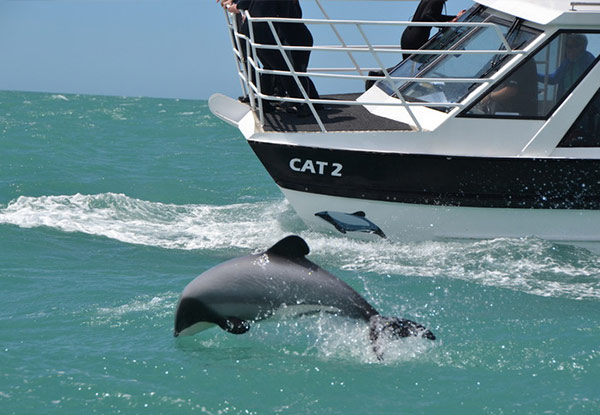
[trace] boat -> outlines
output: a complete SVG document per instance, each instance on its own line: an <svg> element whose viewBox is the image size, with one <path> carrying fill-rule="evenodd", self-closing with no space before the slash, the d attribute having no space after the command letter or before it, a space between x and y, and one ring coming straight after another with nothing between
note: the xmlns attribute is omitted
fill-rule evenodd
<svg viewBox="0 0 600 415"><path fill-rule="evenodd" d="M600 242L600 29L600 3L553 0L479 0L455 22L435 23L438 32L419 50L403 50L396 44L377 44L369 37L370 29L392 28L398 34L407 26L424 26L432 23L378 20L331 20L320 0L316 0L324 15L322 19L255 18L246 13L249 35L240 34L239 19L226 13L238 75L247 103L216 93L208 99L212 114L239 128L253 151L304 223L312 229L361 238L407 240L473 239L535 237L559 242L584 244ZM312 30L329 29L337 41L323 46L316 34L314 46L290 46L278 37L277 24L301 22ZM259 75L292 76L303 95L298 99L264 92ZM302 73L294 69L290 56L293 51L306 51L331 57L332 67L311 67ZM330 94L311 99L301 81L306 77L352 84ZM262 69L256 52L261 48L279 49L286 62L287 70ZM253 37L253 26L267 23L277 44L260 44ZM309 116L285 109L307 107ZM357 89L368 79L373 85Z"/></svg>

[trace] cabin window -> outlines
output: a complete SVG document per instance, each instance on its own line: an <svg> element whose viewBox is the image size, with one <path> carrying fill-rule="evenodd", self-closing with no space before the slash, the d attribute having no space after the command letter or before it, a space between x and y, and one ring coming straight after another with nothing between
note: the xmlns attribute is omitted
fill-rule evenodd
<svg viewBox="0 0 600 415"><path fill-rule="evenodd" d="M534 119L546 119L572 91L597 61L600 54L600 33L595 33L576 31L561 31L548 42L538 51L524 62L515 70L475 104L464 112L467 116L523 118Z"/></svg>
<svg viewBox="0 0 600 415"><path fill-rule="evenodd" d="M473 29L469 27L457 26L443 28L421 48L425 50L442 50L451 49L467 35ZM412 77L416 76L441 56L436 54L414 54L409 58L402 61L390 71L390 76L401 77ZM490 17L483 11L481 7L474 6L469 12L464 14L460 21L469 22L482 22ZM402 80L396 85L389 86L386 81L381 81L379 86L391 94L395 93L395 88L404 86Z"/></svg>
<svg viewBox="0 0 600 415"><path fill-rule="evenodd" d="M600 90L598 90L590 102L568 131L557 147L600 147Z"/></svg>
<svg viewBox="0 0 600 415"><path fill-rule="evenodd" d="M476 53L471 54L459 53L464 50L496 50L501 51L505 48L497 31L492 27L476 27L478 28L453 27L442 31L427 44L423 49L440 50L457 50L457 54L431 55L414 55L400 64L390 72L392 76L405 77L430 78L425 81L400 81L392 88L382 80L379 86L391 95L396 93L397 87L404 99L410 102L428 102L434 104L449 104L460 102L475 87L480 84L467 79L488 77L501 67L500 63L508 56L504 54ZM484 10L479 9L467 16L466 22L488 22L495 23L512 48L519 49L525 46L533 39L538 36L540 32L524 26L518 20L512 22L489 16ZM454 78L453 82L444 78ZM465 77L465 82L459 79Z"/></svg>

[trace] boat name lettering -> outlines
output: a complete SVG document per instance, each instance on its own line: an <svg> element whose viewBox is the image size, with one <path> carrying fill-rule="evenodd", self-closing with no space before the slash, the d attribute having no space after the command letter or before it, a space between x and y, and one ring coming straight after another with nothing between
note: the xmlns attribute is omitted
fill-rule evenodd
<svg viewBox="0 0 600 415"><path fill-rule="evenodd" d="M294 158L289 161L289 166L293 171L300 172L308 172L313 174L326 175L328 174L332 176L338 177L342 177L341 171L344 166L340 163L331 163L323 161L315 161L308 159L303 161L302 159L298 158Z"/></svg>

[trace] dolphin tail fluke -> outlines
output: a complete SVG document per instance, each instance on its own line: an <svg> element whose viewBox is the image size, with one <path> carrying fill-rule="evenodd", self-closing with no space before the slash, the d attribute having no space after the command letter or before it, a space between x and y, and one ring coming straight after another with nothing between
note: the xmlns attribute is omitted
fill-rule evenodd
<svg viewBox="0 0 600 415"><path fill-rule="evenodd" d="M249 331L251 325L247 321L234 317L227 317L218 323L219 327L228 332L234 334L243 334Z"/></svg>
<svg viewBox="0 0 600 415"><path fill-rule="evenodd" d="M392 317L384 317L380 315L376 315L370 318L369 327L369 335L371 343L378 360L383 360L382 342L408 337L423 337L432 340L436 339L435 335L423 325L410 320Z"/></svg>

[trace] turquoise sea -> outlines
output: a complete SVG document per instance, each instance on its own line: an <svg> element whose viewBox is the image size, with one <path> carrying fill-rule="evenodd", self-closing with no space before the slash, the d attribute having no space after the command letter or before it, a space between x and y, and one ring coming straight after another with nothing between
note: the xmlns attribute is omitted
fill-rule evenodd
<svg viewBox="0 0 600 415"><path fill-rule="evenodd" d="M526 414L600 414L600 255L578 247L555 244L533 238L438 242L359 242L307 230L276 188L238 131L210 114L206 101L196 101L6 92L0 93L0 414ZM384 314L414 319L431 328L439 340L408 339L390 344L385 362L376 361L368 344L366 328L357 323L329 316L316 316L280 322L262 322L240 337L214 329L186 338L172 338L174 307L184 286L202 272L226 260L267 248L280 238L293 233L303 236L311 247L310 259L346 281Z"/></svg>

